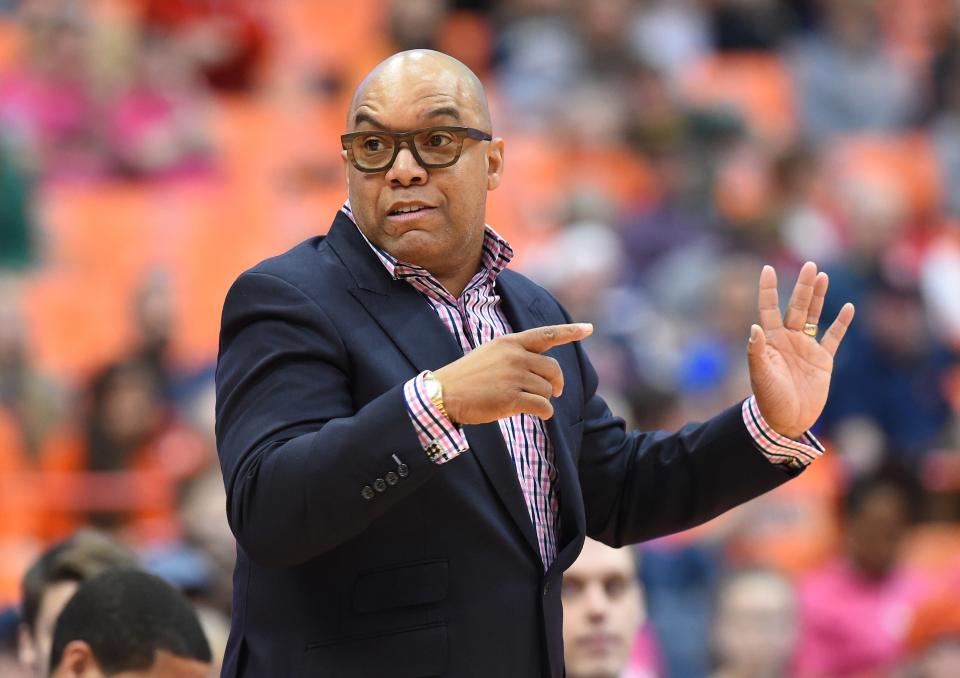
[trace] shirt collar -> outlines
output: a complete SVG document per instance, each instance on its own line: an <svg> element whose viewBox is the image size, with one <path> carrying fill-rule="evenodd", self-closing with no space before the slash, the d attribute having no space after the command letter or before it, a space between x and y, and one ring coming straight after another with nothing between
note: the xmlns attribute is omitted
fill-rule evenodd
<svg viewBox="0 0 960 678"><path fill-rule="evenodd" d="M468 289L486 282L492 283L514 256L514 252L509 243L490 226L485 224L481 269L467 285ZM369 240L359 227L353 215L349 200L343 203L341 210L354 224L365 241L378 257L390 276L395 279L426 278L434 279L429 271L422 267L401 261Z"/></svg>

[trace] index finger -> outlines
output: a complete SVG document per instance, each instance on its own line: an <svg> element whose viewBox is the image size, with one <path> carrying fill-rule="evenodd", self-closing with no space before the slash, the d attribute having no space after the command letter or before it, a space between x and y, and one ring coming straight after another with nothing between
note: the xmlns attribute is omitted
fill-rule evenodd
<svg viewBox="0 0 960 678"><path fill-rule="evenodd" d="M589 323L574 323L534 328L511 335L526 350L537 353L542 353L553 347L584 339L592 334L593 326Z"/></svg>

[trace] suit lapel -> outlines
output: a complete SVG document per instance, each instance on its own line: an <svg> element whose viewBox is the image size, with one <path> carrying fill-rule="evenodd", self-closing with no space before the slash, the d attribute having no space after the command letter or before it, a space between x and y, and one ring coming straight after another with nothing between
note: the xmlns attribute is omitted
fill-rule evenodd
<svg viewBox="0 0 960 678"><path fill-rule="evenodd" d="M544 422L548 436L554 448L554 463L557 469L559 488L560 522L557 535L557 557L554 562L558 562L561 551L568 546L574 537L580 531L576 527L576 507L582 505L578 474L567 446L566 432L562 430L558 417L555 416ZM518 332L533 328L552 324L551 320L545 316L542 310L540 297L527 294L517 285L511 282L513 277L509 272L498 277L497 289L500 294L504 312L514 332ZM556 349L552 349L546 353L560 359Z"/></svg>
<svg viewBox="0 0 960 678"><path fill-rule="evenodd" d="M349 291L367 311L410 363L416 372L437 369L463 356L462 349L427 301L407 282L390 278L382 264L350 220L339 211L326 239L356 280L356 287ZM497 422L463 427L471 451L511 517L539 559L539 546L514 466Z"/></svg>

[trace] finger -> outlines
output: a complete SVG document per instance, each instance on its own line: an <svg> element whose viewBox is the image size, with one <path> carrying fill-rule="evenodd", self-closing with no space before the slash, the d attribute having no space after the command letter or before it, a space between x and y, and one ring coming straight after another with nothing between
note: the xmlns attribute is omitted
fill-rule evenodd
<svg viewBox="0 0 960 678"><path fill-rule="evenodd" d="M824 335L820 343L823 348L827 350L831 357L835 356L839 346L854 316L855 310L854 305L848 302L841 309L836 318Z"/></svg>
<svg viewBox="0 0 960 678"><path fill-rule="evenodd" d="M533 373L527 373L522 380L521 386L524 392L542 397L548 400L554 393L554 387L549 381L538 375Z"/></svg>
<svg viewBox="0 0 960 678"><path fill-rule="evenodd" d="M829 282L827 274L823 272L817 274L814 284L813 296L807 313L806 322L814 325L818 324L821 314Z"/></svg>
<svg viewBox="0 0 960 678"><path fill-rule="evenodd" d="M777 286L777 278L775 270L772 266L765 265L761 272L759 286L759 318L761 327L766 330L772 330L779 329L782 325L782 318L779 304Z"/></svg>
<svg viewBox="0 0 960 678"><path fill-rule="evenodd" d="M758 324L752 324L750 330L750 334L747 347L747 355L749 370L752 378L762 374L764 371L764 364L763 364L766 342L766 337L763 329Z"/></svg>
<svg viewBox="0 0 960 678"><path fill-rule="evenodd" d="M766 342L765 334L762 328L757 324L753 324L750 329L750 333L747 350L748 354L748 358L753 358L762 354L764 350Z"/></svg>
<svg viewBox="0 0 960 678"><path fill-rule="evenodd" d="M783 323L788 329L801 330L807 318L814 291L814 284L817 274L817 268L814 263L808 261L801 268Z"/></svg>
<svg viewBox="0 0 960 678"><path fill-rule="evenodd" d="M552 388L552 396L561 396L564 386L564 377L558 361L551 357L535 354L528 354L530 358L528 366L531 372L549 382Z"/></svg>
<svg viewBox="0 0 960 678"><path fill-rule="evenodd" d="M535 328L517 333L511 336L527 350L537 353L543 353L552 347L584 339L592 334L593 328L592 324L586 323L576 323L572 324L556 325Z"/></svg>
<svg viewBox="0 0 960 678"><path fill-rule="evenodd" d="M536 416L544 420L551 418L554 411L552 405L548 399L541 396L528 393L522 393L518 396L519 412Z"/></svg>

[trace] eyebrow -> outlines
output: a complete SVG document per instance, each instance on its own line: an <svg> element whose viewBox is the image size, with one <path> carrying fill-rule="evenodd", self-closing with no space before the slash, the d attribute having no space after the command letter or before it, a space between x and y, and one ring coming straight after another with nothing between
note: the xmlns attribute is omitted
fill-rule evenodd
<svg viewBox="0 0 960 678"><path fill-rule="evenodd" d="M427 118L433 118L446 116L454 118L458 122L463 122L459 112L454 106L443 106L430 111L424 116ZM388 130L389 128L380 122L370 114L362 111L356 113L354 120L354 128L363 123L367 123L381 130Z"/></svg>
<svg viewBox="0 0 960 678"><path fill-rule="evenodd" d="M459 111L454 106L444 106L432 110L426 114L426 118L432 118L446 116L454 118L458 122L462 122Z"/></svg>
<svg viewBox="0 0 960 678"><path fill-rule="evenodd" d="M354 119L354 126L356 127L365 122L381 130L385 130L388 128L378 121L371 115L365 112L357 112Z"/></svg>

